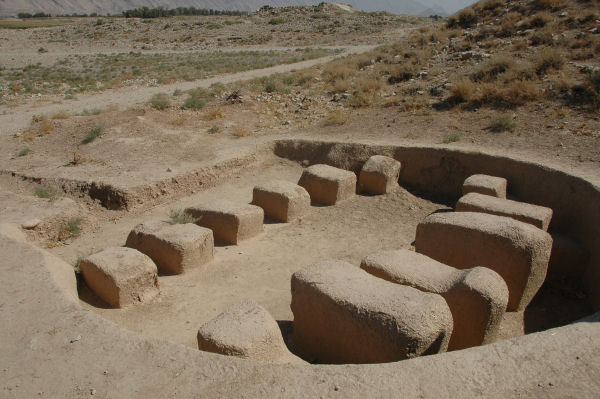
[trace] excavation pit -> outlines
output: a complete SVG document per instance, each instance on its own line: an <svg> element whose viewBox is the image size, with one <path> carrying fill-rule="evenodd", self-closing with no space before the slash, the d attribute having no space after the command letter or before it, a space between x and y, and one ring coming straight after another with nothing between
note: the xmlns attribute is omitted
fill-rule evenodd
<svg viewBox="0 0 600 399"><path fill-rule="evenodd" d="M527 359L536 359L545 374L559 376L545 367L543 361L550 361L559 368L573 366L571 360L561 363L559 359L589 350L597 354L597 322L575 322L592 314L600 303L596 282L600 275L596 248L600 248L596 214L600 191L585 179L535 164L484 154L436 148L380 146L346 143L326 143L290 140L277 142L270 147L275 154L267 154L250 168L211 188L132 213L104 227L102 233L78 242L77 252L87 252L101 242L103 247L123 245L128 232L141 221L168 218L168 211L175 208L184 209L205 200L232 199L245 203L251 202L253 186L276 179L297 182L303 169L300 163L307 160L311 164L324 163L358 173L366 159L375 154L390 156L402 162L401 188L384 196L357 196L329 207L312 206L305 216L286 224L266 224L264 233L251 240L216 248L214 260L204 268L191 270L187 274L159 277L161 293L157 299L128 309L105 309L81 282L79 292L83 307L139 335L132 339L151 342L156 338L164 345L181 344L188 349L177 349L174 358L184 361L179 352L198 360L194 368L207 361L224 366L232 361L242 374L267 371L253 362L208 354L197 349L196 334L199 327L242 300L249 299L264 307L280 324L290 350L294 352L293 337L284 326L293 321L291 310L290 276L308 265L328 259L341 259L357 267L365 256L381 249L411 249L418 223L434 212L448 211L461 194L462 183L466 177L478 173L501 175L507 177L509 192L523 201L551 208L555 211L549 233L564 235L588 252L575 287L560 287L560 281L547 280L524 312L508 312L502 320L498 340L490 345L383 365L355 366L358 373L390 372L394 374L427 373L434 368L442 367L459 379L461 372L449 366L459 361L471 372L494 372L505 363L502 359L496 359L494 365L476 361L500 350L510 368ZM303 367L316 367L326 381L335 381L335 368L323 368L318 365L277 365L282 373L293 373L292 366L301 372L295 376L310 384L312 373L301 371ZM512 370L509 385L515 387L524 384L529 372ZM561 339L561 353L556 353L555 339ZM546 181L552 183L535 186L530 181ZM576 341L565 347L566 338ZM416 364L421 371L409 371ZM569 192L561 192L564 186L570 187Z"/></svg>

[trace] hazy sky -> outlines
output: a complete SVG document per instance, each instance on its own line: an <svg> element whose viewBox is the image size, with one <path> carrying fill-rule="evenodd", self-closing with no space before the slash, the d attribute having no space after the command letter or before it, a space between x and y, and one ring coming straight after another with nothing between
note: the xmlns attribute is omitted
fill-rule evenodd
<svg viewBox="0 0 600 399"><path fill-rule="evenodd" d="M429 7L437 4L443 7L448 12L452 13L463 8L476 2L472 0L417 0L421 3Z"/></svg>

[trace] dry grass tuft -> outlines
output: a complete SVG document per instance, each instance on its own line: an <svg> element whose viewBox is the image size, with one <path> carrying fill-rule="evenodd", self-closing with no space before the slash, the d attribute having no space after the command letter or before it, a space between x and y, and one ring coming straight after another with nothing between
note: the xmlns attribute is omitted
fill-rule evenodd
<svg viewBox="0 0 600 399"><path fill-rule="evenodd" d="M225 115L224 111L223 111L222 107L218 106L214 106L216 107L213 107L208 110L203 114L202 119L206 121L212 121L214 120L223 118Z"/></svg>
<svg viewBox="0 0 600 399"><path fill-rule="evenodd" d="M180 127L186 125L187 121L187 119L183 117L177 117L177 118L170 120L168 123L173 126L177 126Z"/></svg>
<svg viewBox="0 0 600 399"><path fill-rule="evenodd" d="M233 135L239 138L246 137L250 135L250 130L245 127L241 126L237 126L233 128Z"/></svg>
<svg viewBox="0 0 600 399"><path fill-rule="evenodd" d="M342 110L337 110L330 112L325 119L325 126L335 126L344 125L349 119L349 114L346 112Z"/></svg>
<svg viewBox="0 0 600 399"><path fill-rule="evenodd" d="M69 114L66 110L61 110L51 116L51 119L68 119L70 115Z"/></svg>

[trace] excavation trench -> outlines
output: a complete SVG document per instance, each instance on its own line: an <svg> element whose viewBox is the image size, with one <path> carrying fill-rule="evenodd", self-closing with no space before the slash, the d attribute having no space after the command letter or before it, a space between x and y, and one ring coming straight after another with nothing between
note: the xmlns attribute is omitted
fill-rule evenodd
<svg viewBox="0 0 600 399"><path fill-rule="evenodd" d="M278 321L286 341L293 352L293 316L290 309L290 277L296 271L321 260L340 259L358 266L364 257L381 249L412 249L417 224L431 213L448 211L459 197L462 181L471 174L482 173L507 177L509 194L525 202L551 207L555 212L549 232L555 237L578 246L588 254L577 263L551 261L546 281L525 312L507 312L502 322L499 340L566 325L592 313L600 307L600 253L600 191L585 179L540 165L487 154L441 148L386 146L376 146L354 143L336 143L290 140L281 140L263 147L252 155L247 163L235 161L211 182L211 186L197 193L180 191L175 196L165 187L164 204L108 228L102 247L123 245L128 232L138 223L150 220L165 220L168 207L184 208L199 202L225 198L239 202L251 202L253 186L275 179L296 182L302 172L302 165L323 163L357 172L371 155L382 154L400 160L403 165L399 190L383 196L358 196L333 206L313 206L307 215L292 223L266 222L264 234L234 246L217 246L214 262L184 274L159 277L161 293L157 300L124 309L109 309L80 280L79 295L85 307L126 328L146 336L172 341L196 348L196 333L199 327L237 302L250 298L265 307ZM161 202L149 195L136 197L136 205L146 210L145 198L152 203Z"/></svg>

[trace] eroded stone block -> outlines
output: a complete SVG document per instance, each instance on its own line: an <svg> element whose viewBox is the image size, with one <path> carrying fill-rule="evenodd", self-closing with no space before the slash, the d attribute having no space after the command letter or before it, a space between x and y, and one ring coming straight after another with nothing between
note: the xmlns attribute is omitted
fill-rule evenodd
<svg viewBox="0 0 600 399"><path fill-rule="evenodd" d="M208 228L212 230L216 241L232 244L236 244L240 241L259 235L263 230L264 213L263 209L257 206L248 204L235 203L225 200L218 200L209 203L201 204L184 210L199 220L195 223L200 226Z"/></svg>
<svg viewBox="0 0 600 399"><path fill-rule="evenodd" d="M394 283L410 286L422 291L440 294L447 302L453 316L454 328L448 350L457 350L493 342L498 333L508 300L508 288L500 275L492 270L483 267L461 270L443 264L421 254L406 250L383 250L370 255L361 262L362 269L375 276Z"/></svg>
<svg viewBox="0 0 600 399"><path fill-rule="evenodd" d="M254 187L252 204L261 207L264 211L266 215L278 221L287 222L291 221L306 214L310 208L310 197L307 191L303 187L287 181L277 180Z"/></svg>
<svg viewBox="0 0 600 399"><path fill-rule="evenodd" d="M456 212L477 212L509 217L523 222L531 224L547 232L553 213L552 209L546 207L515 201L490 196L473 192L465 195L456 203Z"/></svg>
<svg viewBox="0 0 600 399"><path fill-rule="evenodd" d="M298 184L306 189L310 196L312 201L327 205L334 205L338 202L352 197L356 191L356 175L352 172L322 164L317 164L309 167L304 170Z"/></svg>
<svg viewBox="0 0 600 399"><path fill-rule="evenodd" d="M452 330L452 315L445 300L439 295L420 291L410 287L394 284L373 276L347 262L334 260L314 264L293 274L291 283L292 291L291 309L294 315L294 343L305 359L323 363L372 363L391 362L422 355L438 353L446 351Z"/></svg>
<svg viewBox="0 0 600 399"><path fill-rule="evenodd" d="M540 288L545 278L552 245L552 238L548 233L529 224L505 217L481 213L463 212L433 213L417 226L415 245L417 251L447 265L462 269L483 266L496 271L506 282L509 292L508 310L513 311L525 309Z"/></svg>
<svg viewBox="0 0 600 399"><path fill-rule="evenodd" d="M197 334L198 346L200 350L231 356L251 359L264 362L279 363L302 362L301 360L290 353L284 342L278 325L274 318L263 308L253 301L247 300L232 306L212 320L201 326Z"/></svg>
<svg viewBox="0 0 600 399"><path fill-rule="evenodd" d="M507 182L504 178L480 174L476 174L471 176L464 181L462 189L463 195L473 192L500 198L506 198Z"/></svg>
<svg viewBox="0 0 600 399"><path fill-rule="evenodd" d="M122 247L115 247L106 249L83 259L80 263L81 272L87 284L94 293L112 307L119 308L150 300L159 293L157 267L149 257L134 249Z"/></svg>
<svg viewBox="0 0 600 399"><path fill-rule="evenodd" d="M359 176L359 192L374 194L385 194L397 188L401 169L401 163L390 157L379 155L374 155L364 164Z"/></svg>
<svg viewBox="0 0 600 399"><path fill-rule="evenodd" d="M180 274L190 269L199 267L212 261L214 254L214 242L212 230L189 223L169 225L159 221L137 225L130 233L126 242L127 247L134 248L150 257L155 263L159 269L172 274Z"/></svg>

